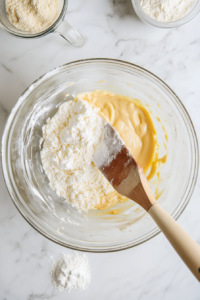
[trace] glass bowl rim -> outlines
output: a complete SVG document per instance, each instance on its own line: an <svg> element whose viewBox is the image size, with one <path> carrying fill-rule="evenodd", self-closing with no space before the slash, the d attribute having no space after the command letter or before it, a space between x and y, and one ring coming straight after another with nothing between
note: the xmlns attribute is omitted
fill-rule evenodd
<svg viewBox="0 0 200 300"><path fill-rule="evenodd" d="M104 58L92 58L90 59L85 59L73 61L62 65L44 74L34 81L21 95L12 110L7 120L2 137L2 167L5 184L9 194L15 206L26 221L37 231L49 240L67 248L80 251L98 253L115 252L131 248L141 244L151 239L161 232L157 226L149 232L140 237L133 241L125 242L125 244L112 246L104 246L103 248L92 246L80 246L69 244L54 237L46 232L34 222L34 220L23 211L23 207L20 206L20 202L17 196L14 194L12 185L10 183L10 173L7 166L7 154L5 150L7 150L7 141L11 138L9 134L16 116L19 110L21 105L26 99L29 94L41 84L55 75L70 67L92 63L103 63L126 66L137 71L142 71L146 75L155 80L165 88L174 98L174 103L179 107L178 111L182 113L186 117L188 124L183 119L185 125L188 130L188 125L190 129L189 135L192 135L193 139L193 153L195 158L193 164L192 180L190 179L187 181L192 183L188 184L186 189L187 193L185 200L178 203L171 215L176 221L180 216L188 204L194 191L198 176L199 162L199 149L197 135L192 121L184 105L176 94L165 82L156 75L142 67L126 61L116 59Z"/></svg>
<svg viewBox="0 0 200 300"><path fill-rule="evenodd" d="M131 0L133 7L138 17L144 22L152 26L165 29L174 28L181 26L191 21L200 11L200 0L197 0L195 7L193 7L191 11L182 18L176 21L170 22L166 22L158 21L152 18L147 14L144 11L141 7L139 1L140 0Z"/></svg>

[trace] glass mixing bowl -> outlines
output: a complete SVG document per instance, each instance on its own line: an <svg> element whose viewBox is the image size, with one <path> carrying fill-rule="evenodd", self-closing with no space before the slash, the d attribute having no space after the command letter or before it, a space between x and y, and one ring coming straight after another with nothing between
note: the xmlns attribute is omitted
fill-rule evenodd
<svg viewBox="0 0 200 300"><path fill-rule="evenodd" d="M164 22L158 21L152 18L147 14L145 12L142 8L140 4L140 0L131 0L135 11L138 16L143 22L156 27L163 28L173 28L178 27L187 23L190 21L199 13L200 9L200 0L194 0L194 3L192 7L184 17L176 21L170 22Z"/></svg>
<svg viewBox="0 0 200 300"><path fill-rule="evenodd" d="M191 120L185 108L177 96L164 82L154 75L141 67L123 61L107 59L90 59L73 62L57 68L38 79L24 92L13 109L8 119L5 129L2 142L2 164L5 181L12 200L24 218L39 232L51 240L64 246L83 251L101 252L121 250L134 246L146 241L159 233L159 229L149 215L141 208L131 200L115 206L123 211L119 215L102 214L98 211L92 211L81 213L62 200L50 187L46 176L43 170L40 157L40 140L42 136L42 127L46 122L47 118L53 116L61 103L73 98L78 93L98 89L105 90L139 99L150 112L157 131L159 145L163 143L165 136L161 124L157 121L156 116L160 117L168 135L168 158L166 163L161 165L160 174L161 179L160 189L165 188L158 201L163 208L175 219L180 216L190 199L195 186L198 170L198 144L196 134ZM149 183L154 191L156 181L156 175ZM162 157L166 150L161 146L158 154Z"/></svg>

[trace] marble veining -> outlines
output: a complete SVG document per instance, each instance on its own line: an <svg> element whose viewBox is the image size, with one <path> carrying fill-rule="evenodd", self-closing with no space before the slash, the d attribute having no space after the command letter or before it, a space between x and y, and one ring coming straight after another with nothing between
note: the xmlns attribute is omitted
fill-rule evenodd
<svg viewBox="0 0 200 300"><path fill-rule="evenodd" d="M199 82L200 70L200 38L199 34L200 20L199 16L184 26L174 29L159 29L146 25L139 20L134 11L130 0L74 0L70 0L66 18L85 38L85 45L81 48L76 49L56 34L50 34L42 39L26 40L15 38L0 30L0 133L1 137L7 117L22 92L37 78L48 71L58 66L71 61L85 58L104 57L120 59L134 63L146 68L164 80L177 94L183 102L189 112L196 129L198 139L200 135L200 86ZM200 300L200 285L184 265L162 234L140 246L122 252L103 254L88 254L92 275L92 280L88 289L83 292L60 293L53 286L50 275L51 255L57 257L62 252L71 253L72 251L55 244L48 240L32 229L19 213L13 204L9 196L4 183L2 172L0 172L0 238L1 242L0 253L0 299L7 300L85 299L94 299L99 300L106 299L169 300ZM196 189L188 206L178 221L200 245L200 203L199 199L200 189L200 179L198 179Z"/></svg>

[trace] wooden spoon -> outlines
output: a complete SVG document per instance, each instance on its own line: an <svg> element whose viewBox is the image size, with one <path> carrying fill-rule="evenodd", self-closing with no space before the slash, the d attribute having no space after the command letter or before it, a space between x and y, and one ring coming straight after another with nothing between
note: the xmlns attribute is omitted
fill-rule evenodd
<svg viewBox="0 0 200 300"><path fill-rule="evenodd" d="M197 279L200 281L200 247L182 228L172 217L165 212L155 199L152 193L147 180L142 169L126 147L116 130L108 123L104 126L104 130L102 138L96 148L93 161L117 192L133 200L146 210L154 220L179 255Z"/></svg>

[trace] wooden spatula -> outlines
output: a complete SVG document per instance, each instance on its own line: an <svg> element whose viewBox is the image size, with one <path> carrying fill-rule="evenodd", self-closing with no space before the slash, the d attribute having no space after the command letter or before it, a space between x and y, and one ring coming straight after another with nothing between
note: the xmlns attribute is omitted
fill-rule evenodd
<svg viewBox="0 0 200 300"><path fill-rule="evenodd" d="M154 197L144 174L143 170L132 156L115 129L108 123L104 126L104 130L102 138L96 148L93 160L96 165L117 192L136 202L146 210L154 220L179 255L197 279L200 281L200 247L181 227L174 219L165 212L157 202Z"/></svg>

